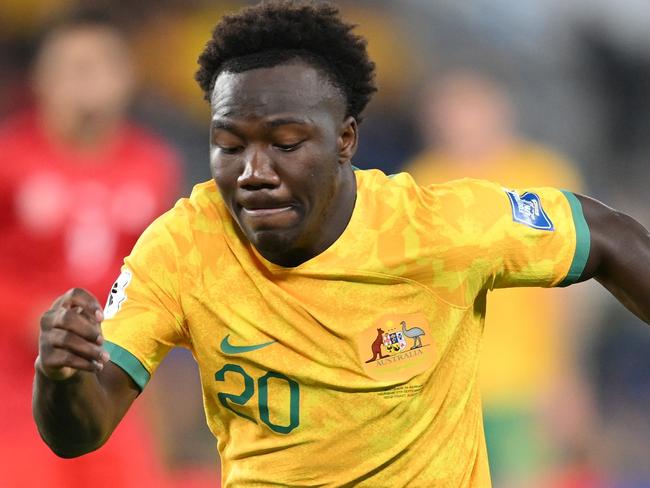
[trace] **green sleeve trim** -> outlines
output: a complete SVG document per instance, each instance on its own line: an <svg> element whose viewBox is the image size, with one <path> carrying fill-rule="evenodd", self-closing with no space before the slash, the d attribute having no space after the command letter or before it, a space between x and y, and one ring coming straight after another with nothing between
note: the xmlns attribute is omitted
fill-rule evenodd
<svg viewBox="0 0 650 488"><path fill-rule="evenodd" d="M577 282L583 272L589 256L590 250L590 231L584 216L581 203L573 193L565 190L561 190L567 199L570 205L576 233L576 247L572 263L567 275L558 286L562 287L570 285Z"/></svg>
<svg viewBox="0 0 650 488"><path fill-rule="evenodd" d="M118 345L109 341L105 341L104 347L110 356L110 360L126 372L130 376L140 389L142 391L150 379L150 374L139 360L130 352Z"/></svg>

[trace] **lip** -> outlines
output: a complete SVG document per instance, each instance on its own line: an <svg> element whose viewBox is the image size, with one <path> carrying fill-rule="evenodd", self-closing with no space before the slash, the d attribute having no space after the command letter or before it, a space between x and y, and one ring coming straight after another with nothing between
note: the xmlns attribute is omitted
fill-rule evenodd
<svg viewBox="0 0 650 488"><path fill-rule="evenodd" d="M250 208L242 207L242 212L246 215L253 217L261 217L270 216L282 213L294 209L293 205L287 205L279 207L255 208Z"/></svg>

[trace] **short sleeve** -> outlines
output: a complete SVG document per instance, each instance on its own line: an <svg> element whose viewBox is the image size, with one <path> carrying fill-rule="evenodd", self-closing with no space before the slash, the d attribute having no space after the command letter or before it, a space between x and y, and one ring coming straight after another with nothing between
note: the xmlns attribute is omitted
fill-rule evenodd
<svg viewBox="0 0 650 488"><path fill-rule="evenodd" d="M448 225L457 229L457 239L453 254L465 263L467 274L466 279L474 285L473 290L527 286L565 286L576 282L584 269L589 253L589 230L583 215L581 204L573 193L549 187L522 189L509 189L487 181L464 179L452 183L446 191L453 196L445 199L453 205L446 206L445 214Z"/></svg>
<svg viewBox="0 0 650 488"><path fill-rule="evenodd" d="M174 238L168 224L171 214L167 213L158 219L143 233L130 254L124 261L120 274L110 291L104 312L105 318L102 327L106 348L113 362L125 371L142 390L171 347L187 345L181 301L180 272Z"/></svg>

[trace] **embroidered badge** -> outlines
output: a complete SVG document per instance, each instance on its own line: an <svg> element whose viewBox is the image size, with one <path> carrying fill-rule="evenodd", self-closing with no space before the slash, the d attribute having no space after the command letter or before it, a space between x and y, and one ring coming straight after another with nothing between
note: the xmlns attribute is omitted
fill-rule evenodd
<svg viewBox="0 0 650 488"><path fill-rule="evenodd" d="M550 219L543 209L539 195L532 193L526 192L520 195L514 190L505 190L511 204L512 209L513 221L517 222L535 229L541 230L554 231L554 226Z"/></svg>

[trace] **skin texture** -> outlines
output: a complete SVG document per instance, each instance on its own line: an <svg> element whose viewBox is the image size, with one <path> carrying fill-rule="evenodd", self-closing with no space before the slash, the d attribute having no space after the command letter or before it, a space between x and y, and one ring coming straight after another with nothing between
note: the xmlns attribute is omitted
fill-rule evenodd
<svg viewBox="0 0 650 488"><path fill-rule="evenodd" d="M218 77L212 99L211 162L213 174L228 208L245 235L266 259L283 266L296 266L322 252L338 238L348 223L354 206L356 191L350 161L357 144L357 124L353 118L345 118L343 98L324 76L310 66L300 63L289 63L271 68L258 69L238 74L223 73ZM78 456L98 448L107 440L139 392L129 376L108 360L101 346L101 308L96 299L83 290L73 289L58 299L42 317L33 399L33 412L42 437L55 453L63 457ZM591 234L590 256L581 280L596 278L644 321L650 321L650 258L650 234L631 218L587 197L579 196Z"/></svg>
<svg viewBox="0 0 650 488"><path fill-rule="evenodd" d="M241 73L221 73L216 80L212 98L211 165L213 175L231 214L249 240L266 259L282 266L293 267L319 254L332 244L343 232L352 214L356 193L355 180L350 162L357 145L357 124L353 117L345 118L345 100L318 70L300 61L269 68L256 69Z"/></svg>
<svg viewBox="0 0 650 488"><path fill-rule="evenodd" d="M585 218L590 230L591 244L589 257L579 282L594 278L613 294L617 299L639 318L650 325L650 232L631 217L587 196L577 195L582 205Z"/></svg>
<svg viewBox="0 0 650 488"><path fill-rule="evenodd" d="M103 341L100 324L103 317L100 305L94 297L82 289L72 289L57 299L49 310L42 316L40 324L39 355L36 359L33 400L33 414L41 436L55 453L61 457L75 457L97 449L106 441L139 393L137 386L123 370L109 361L107 352L102 348Z"/></svg>

